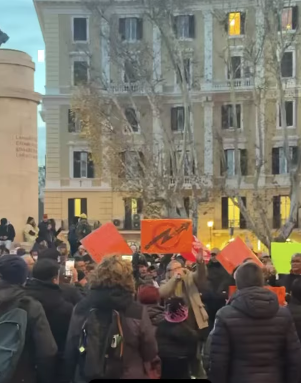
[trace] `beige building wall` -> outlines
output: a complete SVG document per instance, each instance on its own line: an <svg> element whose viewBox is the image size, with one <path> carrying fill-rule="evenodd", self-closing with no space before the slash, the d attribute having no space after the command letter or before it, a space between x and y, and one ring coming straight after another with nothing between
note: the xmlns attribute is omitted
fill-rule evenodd
<svg viewBox="0 0 301 383"><path fill-rule="evenodd" d="M20 51L1 49L0 54L0 140L1 144L0 159L0 177L1 181L0 194L0 216L8 219L15 227L17 241L23 241L22 232L29 215L38 220L38 174L37 151L37 106L40 100L40 95L34 92L34 76L35 66L29 55Z"/></svg>

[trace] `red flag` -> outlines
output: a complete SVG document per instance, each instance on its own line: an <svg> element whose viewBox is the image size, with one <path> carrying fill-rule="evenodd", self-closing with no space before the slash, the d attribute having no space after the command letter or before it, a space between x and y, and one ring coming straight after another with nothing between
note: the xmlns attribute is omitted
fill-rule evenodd
<svg viewBox="0 0 301 383"><path fill-rule="evenodd" d="M199 249L202 249L203 251L203 256L205 263L208 263L211 257L210 250L205 246L194 236L193 235L192 245L192 249L190 253L181 253L182 256L187 260L194 262L196 261L196 257L199 251Z"/></svg>

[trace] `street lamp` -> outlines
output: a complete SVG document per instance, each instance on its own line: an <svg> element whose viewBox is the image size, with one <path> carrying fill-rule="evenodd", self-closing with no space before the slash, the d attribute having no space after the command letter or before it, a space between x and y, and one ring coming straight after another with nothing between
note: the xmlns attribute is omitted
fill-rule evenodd
<svg viewBox="0 0 301 383"><path fill-rule="evenodd" d="M208 229L209 227L210 237L210 246L212 246L212 229L214 225L214 222L212 221L208 221L207 224Z"/></svg>

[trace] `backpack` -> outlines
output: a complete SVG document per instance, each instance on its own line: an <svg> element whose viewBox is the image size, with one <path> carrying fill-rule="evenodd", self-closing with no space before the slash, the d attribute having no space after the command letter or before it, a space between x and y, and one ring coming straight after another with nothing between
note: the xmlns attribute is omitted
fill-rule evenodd
<svg viewBox="0 0 301 383"><path fill-rule="evenodd" d="M0 314L0 383L6 383L10 381L17 367L19 360L24 348L26 335L27 321L27 312L21 308L15 307L7 311Z"/></svg>
<svg viewBox="0 0 301 383"><path fill-rule="evenodd" d="M78 350L79 352L79 374L88 382L95 379L120 379L123 373L123 360L124 342L123 331L119 312L114 310L110 312L106 311L102 312L96 309L91 309L89 314L82 327Z"/></svg>

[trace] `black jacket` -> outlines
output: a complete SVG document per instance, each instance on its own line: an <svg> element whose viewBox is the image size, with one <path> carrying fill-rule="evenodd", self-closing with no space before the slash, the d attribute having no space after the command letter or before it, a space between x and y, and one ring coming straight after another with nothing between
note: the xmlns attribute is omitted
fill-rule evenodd
<svg viewBox="0 0 301 383"><path fill-rule="evenodd" d="M295 325L300 342L301 340L301 301L293 297L292 297L289 302L288 307L292 315Z"/></svg>
<svg viewBox="0 0 301 383"><path fill-rule="evenodd" d="M62 292L62 295L65 300L70 303L74 306L84 297L82 295L76 286L66 283L62 283L59 285Z"/></svg>
<svg viewBox="0 0 301 383"><path fill-rule="evenodd" d="M232 282L232 278L224 268L219 262L214 262L210 261L207 266L207 272L208 274L207 279L213 292L218 293L218 294L223 292L224 291L228 292L229 286L230 286Z"/></svg>
<svg viewBox="0 0 301 383"><path fill-rule="evenodd" d="M287 275L281 275L279 281L279 286L284 286L286 289L286 293L291 294L292 285L295 280L301 278L301 275L295 274L291 274L291 273Z"/></svg>
<svg viewBox="0 0 301 383"><path fill-rule="evenodd" d="M51 232L48 228L49 222L47 222L41 221L38 226L39 230L39 238L40 238L44 240L48 243L51 242L52 236L51 237Z"/></svg>
<svg viewBox="0 0 301 383"><path fill-rule="evenodd" d="M18 302L18 306L26 311L28 315L27 321L27 327L25 345L14 375L9 383L52 383L54 380L54 375L56 368L56 361L57 347L42 306L39 302L25 295L24 288L14 285L9 285L0 280L0 311L5 311L8 306Z"/></svg>
<svg viewBox="0 0 301 383"><path fill-rule="evenodd" d="M123 379L147 379L144 363L153 361L157 354L157 346L153 329L145 307L134 301L131 293L117 286L112 288L101 288L89 290L88 296L85 298L75 307L70 324L65 354L65 364L64 369L65 375L63 382L69 383L71 380L75 383L84 381L76 371L79 353L78 347L84 321L92 308L97 308L103 316L111 315L112 310L116 310L120 313L123 332L124 343L123 366Z"/></svg>
<svg viewBox="0 0 301 383"><path fill-rule="evenodd" d="M12 224L5 225L0 225L0 239L1 241L1 237L7 237L7 239L5 239L13 242L15 237L15 230Z"/></svg>
<svg viewBox="0 0 301 383"><path fill-rule="evenodd" d="M251 287L236 292L230 300L230 304L221 309L217 314L215 325L212 335L210 354L210 370L209 379L213 383L299 383L301 375L301 347L292 318L287 308L279 306L277 296L269 290L259 287Z"/></svg>
<svg viewBox="0 0 301 383"><path fill-rule="evenodd" d="M35 279L27 280L26 289L26 294L29 295L40 302L43 307L51 329L53 335L58 347L59 353L63 353L67 336L70 321L73 309L73 305L65 300L63 297L62 292L59 286L54 284L45 282Z"/></svg>
<svg viewBox="0 0 301 383"><path fill-rule="evenodd" d="M146 305L149 316L153 326L157 327L164 319L164 307L159 305L160 304L155 304L153 305Z"/></svg>
<svg viewBox="0 0 301 383"><path fill-rule="evenodd" d="M158 344L159 354L160 358L192 358L196 355L196 350L198 337L197 332L190 327L187 321L180 323L170 323L165 320L158 324L156 335Z"/></svg>

